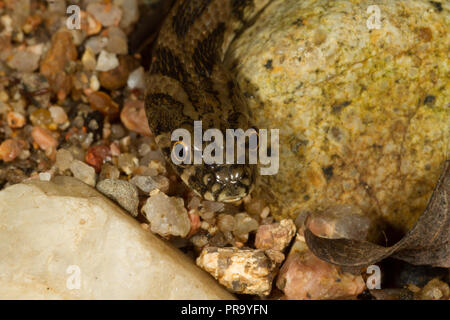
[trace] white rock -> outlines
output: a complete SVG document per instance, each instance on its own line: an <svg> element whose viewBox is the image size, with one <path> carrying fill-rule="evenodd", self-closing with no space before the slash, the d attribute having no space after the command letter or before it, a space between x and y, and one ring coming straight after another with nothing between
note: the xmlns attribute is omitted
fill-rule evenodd
<svg viewBox="0 0 450 320"><path fill-rule="evenodd" d="M116 55L112 53L110 53L104 50L102 50L98 58L97 63L96 70L99 71L103 71L105 72L114 69L119 66L119 61Z"/></svg>
<svg viewBox="0 0 450 320"><path fill-rule="evenodd" d="M144 212L151 225L151 231L165 237L172 235L184 237L190 232L190 221L187 212L185 208L183 199L174 197L169 197L162 192L158 192L147 199L146 203L142 209Z"/></svg>
<svg viewBox="0 0 450 320"><path fill-rule="evenodd" d="M9 187L0 192L0 298L5 299L208 299L233 299L233 296L221 287L207 274L195 266L193 261L179 251L142 228L136 220L132 218L112 202L90 187L71 177L55 177L51 183L35 180Z"/></svg>
<svg viewBox="0 0 450 320"><path fill-rule="evenodd" d="M132 89L145 89L145 84L146 86L145 79L145 72L143 67L140 67L130 73L127 83L128 87Z"/></svg>
<svg viewBox="0 0 450 320"><path fill-rule="evenodd" d="M74 177L87 184L93 186L95 186L96 180L96 175L95 170L94 168L79 160L75 160L71 163L70 168L71 172L73 173Z"/></svg>

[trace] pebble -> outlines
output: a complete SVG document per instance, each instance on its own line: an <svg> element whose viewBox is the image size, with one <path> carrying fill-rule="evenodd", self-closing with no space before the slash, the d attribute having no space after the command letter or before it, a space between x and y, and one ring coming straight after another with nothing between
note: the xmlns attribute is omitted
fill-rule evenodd
<svg viewBox="0 0 450 320"><path fill-rule="evenodd" d="M91 14L87 12L83 11L81 11L81 29L85 32L87 36L91 36L97 34L101 31L102 27L101 23Z"/></svg>
<svg viewBox="0 0 450 320"><path fill-rule="evenodd" d="M105 72L101 72L99 75L99 81L103 87L109 90L116 90L121 88L126 85L130 70L133 63L133 59L127 56L119 56L119 66L109 71Z"/></svg>
<svg viewBox="0 0 450 320"><path fill-rule="evenodd" d="M53 136L51 131L47 129L38 126L34 126L32 130L31 135L33 139L38 145L41 149L46 151L51 149L55 149L57 147L58 143L57 139Z"/></svg>
<svg viewBox="0 0 450 320"><path fill-rule="evenodd" d="M99 54L106 46L108 41L106 37L100 36L93 36L95 37L91 37L86 41L85 45L86 49L87 49L91 50L94 55L95 59L95 55ZM90 56L89 59L91 59Z"/></svg>
<svg viewBox="0 0 450 320"><path fill-rule="evenodd" d="M121 124L112 124L111 127L111 137L110 135L111 140L118 140L124 137L126 133L125 130Z"/></svg>
<svg viewBox="0 0 450 320"><path fill-rule="evenodd" d="M86 70L95 70L97 63L95 54L91 48L87 47L86 48L81 59L83 66Z"/></svg>
<svg viewBox="0 0 450 320"><path fill-rule="evenodd" d="M9 127L14 129L18 129L23 127L25 125L26 121L26 120L25 116L17 112L16 112L10 111L12 112L8 112L7 117L7 122Z"/></svg>
<svg viewBox="0 0 450 320"><path fill-rule="evenodd" d="M94 91L98 91L100 89L101 85L101 84L98 78L94 73L90 78L89 81L89 87Z"/></svg>
<svg viewBox="0 0 450 320"><path fill-rule="evenodd" d="M119 61L115 53L110 53L104 50L102 50L98 58L97 63L96 70L105 72L114 69L119 66Z"/></svg>
<svg viewBox="0 0 450 320"><path fill-rule="evenodd" d="M50 181L52 177L52 174L49 172L43 172L39 173L39 180L42 181Z"/></svg>
<svg viewBox="0 0 450 320"><path fill-rule="evenodd" d="M70 169L75 178L91 186L95 186L96 182L96 176L95 169L92 167L83 162L78 160L73 160L70 166Z"/></svg>
<svg viewBox="0 0 450 320"><path fill-rule="evenodd" d="M114 0L114 4L121 7L123 11L123 15L121 20L120 23L120 27L126 30L129 27L133 24L137 22L139 18L139 11L138 0Z"/></svg>
<svg viewBox="0 0 450 320"><path fill-rule="evenodd" d="M119 24L122 17L122 10L117 6L113 4L91 3L87 6L87 12L93 15L95 19L101 23L105 27L116 26Z"/></svg>
<svg viewBox="0 0 450 320"><path fill-rule="evenodd" d="M98 190L109 198L115 201L123 208L133 216L136 217L138 214L138 207L139 203L138 192L137 188L132 184L127 181L115 179L106 179L97 183L96 188Z"/></svg>
<svg viewBox="0 0 450 320"><path fill-rule="evenodd" d="M136 132L145 136L152 136L148 123L145 111L145 105L144 101L134 100L126 100L124 107L121 112L120 117L122 122L126 128L132 131Z"/></svg>
<svg viewBox="0 0 450 320"><path fill-rule="evenodd" d="M72 87L72 81L71 76L66 73L65 71L70 62L76 61L78 55L76 46L75 45L71 33L67 31L59 31L52 36L51 48L50 49L42 60L40 66L40 71L48 80L53 91L57 93L59 99L63 100L70 91Z"/></svg>
<svg viewBox="0 0 450 320"><path fill-rule="evenodd" d="M53 122L59 125L66 123L68 121L68 117L65 111L62 107L58 106L51 106L49 109Z"/></svg>
<svg viewBox="0 0 450 320"><path fill-rule="evenodd" d="M5 162L10 162L12 161L20 154L21 150L19 143L15 140L11 139L7 139L0 144L0 159L4 161Z"/></svg>
<svg viewBox="0 0 450 320"><path fill-rule="evenodd" d="M105 163L102 167L101 169L100 176L99 175L100 180L111 179L118 179L120 176L120 172L118 168L114 165L107 163Z"/></svg>
<svg viewBox="0 0 450 320"><path fill-rule="evenodd" d="M279 222L272 224L266 225L262 225L258 228L255 239L255 247L259 249L268 250L270 249L282 252L289 244L296 232L296 228L294 222L290 219L284 219Z"/></svg>
<svg viewBox="0 0 450 320"><path fill-rule="evenodd" d="M431 280L419 291L414 294L415 298L422 300L446 300L450 299L450 288L448 284L442 281L437 278Z"/></svg>
<svg viewBox="0 0 450 320"><path fill-rule="evenodd" d="M29 50L25 49L16 49L12 57L9 59L7 63L9 67L16 70L20 72L32 72L39 68L40 55L34 53Z"/></svg>
<svg viewBox="0 0 450 320"><path fill-rule="evenodd" d="M100 111L100 112L106 116L109 116L113 118L118 115L119 110L119 106L112 99L109 95L104 92L100 91L96 91L98 92L92 92L92 93L88 95L88 100L92 109Z"/></svg>
<svg viewBox="0 0 450 320"><path fill-rule="evenodd" d="M285 259L285 255L281 252L282 251L269 249L264 251L267 256L275 263L277 264L281 264Z"/></svg>
<svg viewBox="0 0 450 320"><path fill-rule="evenodd" d="M159 175L160 176L148 176L138 175L133 177L130 181L130 182L136 186L145 193L148 194L152 191L156 189L157 189L165 193L167 193L169 189L169 180L167 177Z"/></svg>
<svg viewBox="0 0 450 320"><path fill-rule="evenodd" d="M121 154L120 145L114 142L110 144L110 148L111 154L114 158L114 156L119 156Z"/></svg>
<svg viewBox="0 0 450 320"><path fill-rule="evenodd" d="M150 223L151 231L165 237L167 237L171 235L185 237L189 234L191 228L188 214L184 206L184 201L182 198L170 197L161 192L157 192L157 193L148 198L142 209Z"/></svg>
<svg viewBox="0 0 450 320"><path fill-rule="evenodd" d="M189 212L190 228L190 230L188 236L189 237L197 233L200 228L201 224L200 216L197 214L193 212Z"/></svg>
<svg viewBox="0 0 450 320"><path fill-rule="evenodd" d="M70 169L71 164L74 158L71 152L65 149L59 149L56 154L56 165L60 171L64 171Z"/></svg>
<svg viewBox="0 0 450 320"><path fill-rule="evenodd" d="M325 262L316 257L308 248L305 243L303 237L297 236L294 244L286 260L280 269L276 283L277 287L284 292L286 300L307 300L336 299L359 295L365 288L365 284L361 276L343 272L340 268Z"/></svg>
<svg viewBox="0 0 450 320"><path fill-rule="evenodd" d="M200 197L194 195L189 201L187 207L191 210L197 210L199 207L201 203L201 198L198 198Z"/></svg>
<svg viewBox="0 0 450 320"><path fill-rule="evenodd" d="M86 153L85 158L85 162L92 166L97 171L95 172L100 172L103 165L107 158L111 156L110 149L108 146L102 145L96 145L91 147L90 147Z"/></svg>
<svg viewBox="0 0 450 320"><path fill-rule="evenodd" d="M36 109L30 116L30 120L33 125L38 126L45 127L49 128L53 122L53 120L50 111L46 109L40 108L41 109Z"/></svg>
<svg viewBox="0 0 450 320"><path fill-rule="evenodd" d="M208 238L206 235L202 234L194 234L190 239L190 240L194 246L198 248L202 248L208 244Z"/></svg>
<svg viewBox="0 0 450 320"><path fill-rule="evenodd" d="M121 171L128 175L132 174L134 170L138 167L139 163L138 160L133 154L129 153L121 153L118 157L118 166Z"/></svg>
<svg viewBox="0 0 450 320"><path fill-rule="evenodd" d="M131 72L127 81L127 84L130 89L139 89L143 90L146 88L145 75L145 71L143 67L140 67Z"/></svg>
<svg viewBox="0 0 450 320"><path fill-rule="evenodd" d="M108 41L106 46L105 48L108 52L120 55L124 55L128 54L128 41L127 36L120 28L116 27L111 27L106 30L107 34Z"/></svg>
<svg viewBox="0 0 450 320"><path fill-rule="evenodd" d="M234 231L233 229L233 234L238 237L245 237L249 232L257 230L259 226L259 224L256 220L252 218L246 213L239 213L235 215L235 220L236 222Z"/></svg>
<svg viewBox="0 0 450 320"><path fill-rule="evenodd" d="M235 228L236 223L235 219L232 215L224 214L220 214L217 219L217 225L219 229L223 232L230 232L234 230Z"/></svg>
<svg viewBox="0 0 450 320"><path fill-rule="evenodd" d="M275 268L275 264L266 256L262 250L246 249L241 249L233 247L218 248L216 247L208 247L203 249L196 261L197 265L208 272L230 291L241 294L268 295L271 291Z"/></svg>

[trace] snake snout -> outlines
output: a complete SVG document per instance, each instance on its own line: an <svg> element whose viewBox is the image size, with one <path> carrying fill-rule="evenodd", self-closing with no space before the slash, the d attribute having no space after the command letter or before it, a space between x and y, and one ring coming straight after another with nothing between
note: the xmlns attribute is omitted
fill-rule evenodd
<svg viewBox="0 0 450 320"><path fill-rule="evenodd" d="M251 192L254 182L254 170L252 166L248 165L232 165L230 166L224 166L217 171L215 176L216 180L216 185L220 185L220 188L216 188L213 193L215 201L224 202L232 202L240 200Z"/></svg>
<svg viewBox="0 0 450 320"><path fill-rule="evenodd" d="M198 193L205 199L210 201L227 202L234 202L240 200L251 192L255 178L255 174L254 165L212 165L208 166L205 166L201 169L197 170L195 174L189 179L190 184L193 188Z"/></svg>

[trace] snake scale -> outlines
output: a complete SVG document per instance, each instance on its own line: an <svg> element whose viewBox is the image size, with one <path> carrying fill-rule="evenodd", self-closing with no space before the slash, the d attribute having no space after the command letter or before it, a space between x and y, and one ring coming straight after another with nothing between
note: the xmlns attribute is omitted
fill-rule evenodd
<svg viewBox="0 0 450 320"><path fill-rule="evenodd" d="M237 201L250 193L255 182L256 176L255 165L243 164L185 164L175 165L170 159L171 151L175 143L170 140L171 134L175 129L181 128L186 129L193 135L194 121L201 120L203 129L218 128L225 135L225 129L246 129L251 128L249 108L233 76L222 63L227 49L237 32L250 22L271 0L177 0L162 25L153 51L151 64L148 75L145 105L149 125L161 150L185 184L206 200L225 202Z"/></svg>

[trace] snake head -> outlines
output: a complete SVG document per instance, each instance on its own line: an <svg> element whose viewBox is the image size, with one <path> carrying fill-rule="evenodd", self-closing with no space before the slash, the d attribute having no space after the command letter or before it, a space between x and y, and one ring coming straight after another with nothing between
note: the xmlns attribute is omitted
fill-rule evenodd
<svg viewBox="0 0 450 320"><path fill-rule="evenodd" d="M256 174L255 165L240 164L204 165L192 165L185 169L181 176L182 180L198 194L205 199L210 201L225 202L234 202L240 200L252 191Z"/></svg>

